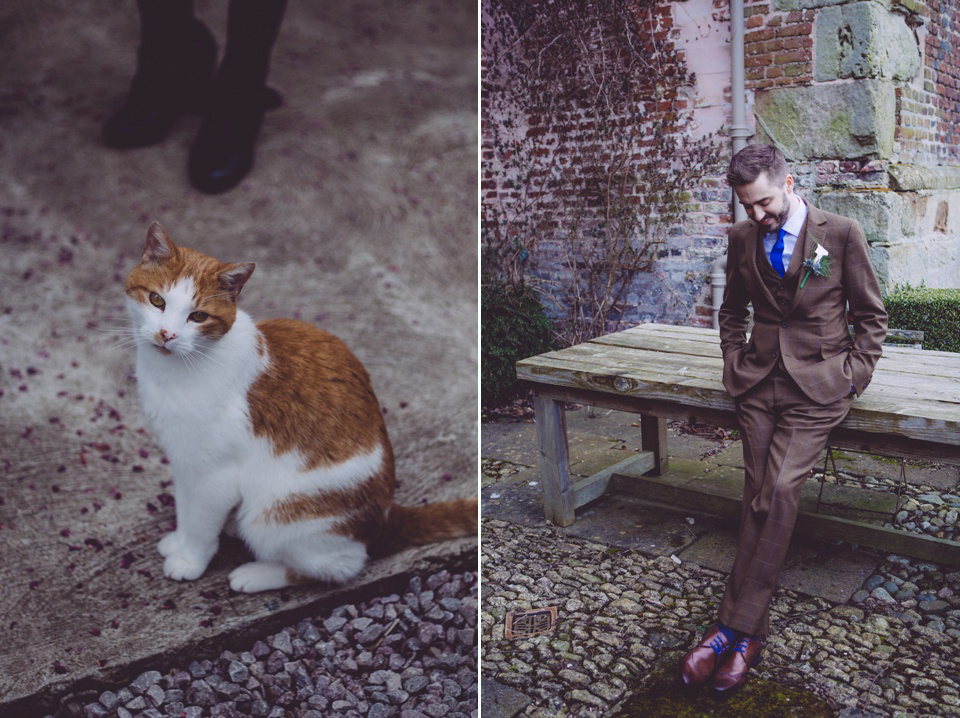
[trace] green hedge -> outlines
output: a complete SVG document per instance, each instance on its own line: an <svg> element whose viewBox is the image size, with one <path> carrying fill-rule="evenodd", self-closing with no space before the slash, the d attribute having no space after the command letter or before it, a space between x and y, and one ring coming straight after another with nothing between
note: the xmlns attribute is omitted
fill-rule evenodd
<svg viewBox="0 0 960 718"><path fill-rule="evenodd" d="M889 316L889 326L900 329L919 330L924 332L923 346L925 349L960 352L960 289L935 289L906 287L896 289L883 300Z"/></svg>
<svg viewBox="0 0 960 718"><path fill-rule="evenodd" d="M516 374L515 361L551 350L552 326L541 304L532 291L521 289L511 289L499 284L484 284L481 289L481 398L484 406L493 407L510 401L515 395Z"/></svg>

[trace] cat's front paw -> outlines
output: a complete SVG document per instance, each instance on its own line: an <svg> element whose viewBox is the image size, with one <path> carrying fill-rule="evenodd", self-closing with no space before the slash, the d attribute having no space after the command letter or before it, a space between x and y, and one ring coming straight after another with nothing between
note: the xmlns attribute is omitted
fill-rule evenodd
<svg viewBox="0 0 960 718"><path fill-rule="evenodd" d="M179 581L190 581L198 579L204 572L209 562L209 558L203 559L198 556L192 556L184 552L179 552L166 557L163 567L164 575L171 579Z"/></svg>
<svg viewBox="0 0 960 718"><path fill-rule="evenodd" d="M160 554L165 558L180 552L182 541L181 534L177 531L173 531L158 542L157 547Z"/></svg>

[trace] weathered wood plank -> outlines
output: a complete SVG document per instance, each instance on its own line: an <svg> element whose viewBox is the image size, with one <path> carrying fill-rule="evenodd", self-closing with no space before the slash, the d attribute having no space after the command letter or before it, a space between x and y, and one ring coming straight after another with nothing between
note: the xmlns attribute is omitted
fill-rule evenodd
<svg viewBox="0 0 960 718"><path fill-rule="evenodd" d="M637 413L641 412L671 420L695 420L703 423L730 429L740 429L733 410L724 410L685 406L674 403L558 386L548 387L541 385L535 388L559 401L582 404L621 411ZM828 444L835 447L867 452L873 454L897 458L902 457L941 461L960 464L960 444L952 444L935 441L923 441L901 436L852 429L847 424L849 418L831 433Z"/></svg>
<svg viewBox="0 0 960 718"><path fill-rule="evenodd" d="M613 374L586 361L548 357L540 357L535 364L521 362L517 364L517 374L519 379L545 384L569 386L575 388L591 389L625 395L641 396L664 399L695 406L712 406L716 408L732 408L733 402L726 394L720 382L694 377L672 377L659 373L625 368L617 374Z"/></svg>
<svg viewBox="0 0 960 718"><path fill-rule="evenodd" d="M675 334L666 336L649 333L633 333L626 331L599 337L577 347L603 346L621 347L662 353L663 357L670 355L710 358L722 360L719 344L707 343L693 338ZM922 350L909 349L904 352L888 352L884 347L884 353L878 362L875 381L890 373L910 375L913 382L917 376L932 377L943 377L960 382L960 354L939 353L948 355L935 357Z"/></svg>
<svg viewBox="0 0 960 718"><path fill-rule="evenodd" d="M884 346L883 351L885 355L889 353L892 356L906 355L915 357L920 359L939 360L956 363L960 354L946 351L925 349L918 349L911 347Z"/></svg>
<svg viewBox="0 0 960 718"><path fill-rule="evenodd" d="M713 358L719 360L723 358L718 344L711 344L698 341L686 337L645 334L631 334L627 332L621 332L592 339L587 345L596 345L615 346L661 352L673 355L687 355L699 357Z"/></svg>
<svg viewBox="0 0 960 718"><path fill-rule="evenodd" d="M578 361L542 355L531 360L523 360L517 364L517 378L534 383L593 390L678 403L687 407L733 410L733 402L719 382L693 377L672 377L654 372L623 368L616 376L588 361ZM934 401L907 401L902 398L886 398L882 392L868 392L856 401L845 423L852 428L875 433L900 434L915 439L940 443L960 443L960 413L955 406Z"/></svg>
<svg viewBox="0 0 960 718"><path fill-rule="evenodd" d="M524 382L534 390L559 401L582 404L602 408L635 413L644 413L671 420L694 418L698 421L726 428L739 428L731 404L731 410L720 410L703 407L699 408L689 407L673 402L618 395L604 392L560 386L534 385Z"/></svg>
<svg viewBox="0 0 960 718"><path fill-rule="evenodd" d="M623 331L638 333L648 333L665 334L676 333L688 336L699 337L707 341L715 341L719 342L719 335L718 330L712 328L654 323L646 323L635 326Z"/></svg>
<svg viewBox="0 0 960 718"><path fill-rule="evenodd" d="M896 458L903 457L960 464L960 444L918 440L903 436L856 431L844 423L832 431L828 443L832 446Z"/></svg>
<svg viewBox="0 0 960 718"><path fill-rule="evenodd" d="M719 381L722 374L722 359L688 354L675 354L612 344L586 343L543 355L561 358L570 358L595 362L598 368L608 368L611 373L620 373L625 370L654 367L663 374L678 374L682 376L694 376ZM917 374L906 374L879 368L872 378L871 387L889 387L888 397L920 401L951 402L960 406L960 378L954 379L944 376L932 376Z"/></svg>
<svg viewBox="0 0 960 718"><path fill-rule="evenodd" d="M929 561L960 567L960 542L940 539L847 519L805 511L799 511L795 531L801 534L829 540L840 540ZM611 482L611 490L629 493L645 499L732 518L740 517L742 499L717 491L679 486L667 480L614 473Z"/></svg>
<svg viewBox="0 0 960 718"><path fill-rule="evenodd" d="M546 518L559 526L568 526L575 522L574 495L569 468L568 442L564 408L561 403L547 396L539 395L534 397L535 416L539 447L539 465L544 497L544 506Z"/></svg>
<svg viewBox="0 0 960 718"><path fill-rule="evenodd" d="M719 344L719 333L718 329L649 323L651 324L643 324L615 333L620 334L630 333L640 335L683 338L708 344ZM888 329L888 336L907 338L912 341L923 339L923 333L909 330ZM956 353L922 350L925 354L936 355L943 355L956 357ZM918 351L911 347L902 347L890 346L895 352L901 350ZM888 347L884 347L885 352Z"/></svg>
<svg viewBox="0 0 960 718"><path fill-rule="evenodd" d="M655 469L655 457L652 451L643 451L589 477L574 483L574 509L579 508L603 495L607 492L611 476L617 472L622 472L643 474Z"/></svg>
<svg viewBox="0 0 960 718"><path fill-rule="evenodd" d="M924 332L917 330L908 330L892 328L888 328L886 334L887 340L893 339L898 341L909 342L914 342L921 343L924 339Z"/></svg>
<svg viewBox="0 0 960 718"><path fill-rule="evenodd" d="M535 362L528 360L517 364L518 378L537 382L614 392L619 394L648 395L654 398L671 398L679 403L733 409L733 404L719 380L719 372L711 374L711 378L704 378L704 372L688 364L669 372L662 366L652 369L646 361L636 365L631 361L608 356L602 360L596 356L579 357L571 354L537 357ZM928 394L905 388L888 388L873 385L854 405L859 419L882 423L874 426L862 426L864 430L883 431L882 416L890 414L890 421L899 426L912 423L911 417L945 423L927 428L933 430L957 428L960 417L960 404L941 399L949 399L944 389L932 390ZM924 433L913 437L933 440L937 438Z"/></svg>
<svg viewBox="0 0 960 718"><path fill-rule="evenodd" d="M609 337L621 335L656 338L675 338L687 341L698 342L706 346L713 345L719 346L720 340L718 330L695 327L655 324L643 324L605 336ZM958 353L913 348L913 347L884 346L884 355L894 356L904 354L927 359L944 359L955 364L960 360ZM600 337L590 341L602 340L606 337Z"/></svg>
<svg viewBox="0 0 960 718"><path fill-rule="evenodd" d="M672 354L708 357L721 359L722 355L719 349L719 344L708 343L677 334L665 336L648 333L633 333L626 331L599 337L579 346L604 345L629 347ZM930 352L914 349L900 349L888 352L885 346L883 355L879 361L877 371L944 376L960 379L960 355L944 352Z"/></svg>
<svg viewBox="0 0 960 718"><path fill-rule="evenodd" d="M583 344L523 360L517 366L531 366L541 363L547 366L553 366L549 361L558 360L591 364L594 372L618 376L625 375L638 376L642 374L659 375L664 379L674 376L687 377L698 377L707 381L712 385L720 382L722 367L720 360L684 355L679 357L636 349L628 349L604 345ZM960 417L960 380L938 379L925 380L921 378L901 376L878 370L873 379L871 387L887 387L883 399L894 398L901 404L903 399L921 406L935 406L946 403Z"/></svg>

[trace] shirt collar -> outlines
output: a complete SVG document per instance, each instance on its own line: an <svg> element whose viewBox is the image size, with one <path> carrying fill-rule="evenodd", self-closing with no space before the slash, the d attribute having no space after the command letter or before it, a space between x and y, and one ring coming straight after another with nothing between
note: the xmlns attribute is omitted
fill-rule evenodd
<svg viewBox="0 0 960 718"><path fill-rule="evenodd" d="M800 204L797 210L788 219L783 226L783 229L792 236L799 237L802 227L808 213L808 209L806 204L803 199L798 196Z"/></svg>

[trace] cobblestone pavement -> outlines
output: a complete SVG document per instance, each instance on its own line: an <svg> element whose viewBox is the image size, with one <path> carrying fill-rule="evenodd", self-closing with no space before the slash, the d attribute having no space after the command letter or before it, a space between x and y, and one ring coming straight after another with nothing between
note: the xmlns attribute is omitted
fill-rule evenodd
<svg viewBox="0 0 960 718"><path fill-rule="evenodd" d="M721 573L666 557L652 557L569 536L554 527L528 528L489 518L482 521L480 630L482 636L481 675L524 693L531 701L519 714L527 716L600 716L630 696L663 653L685 651L714 619L726 577ZM771 609L771 637L756 676L803 690L823 699L841 718L960 716L960 573L891 554L848 605L777 590ZM551 634L518 640L503 637L507 611L557 606L559 621Z"/></svg>
<svg viewBox="0 0 960 718"><path fill-rule="evenodd" d="M441 571L425 578L414 577L403 595L394 594L336 608L329 612L286 628L238 653L226 651L216 661L202 660L162 672L155 670L144 672L129 685L78 700L63 709L60 715L88 718L203 718L208 717L305 718L340 716L347 718L475 718L478 714L477 662L477 572L457 574Z"/></svg>

